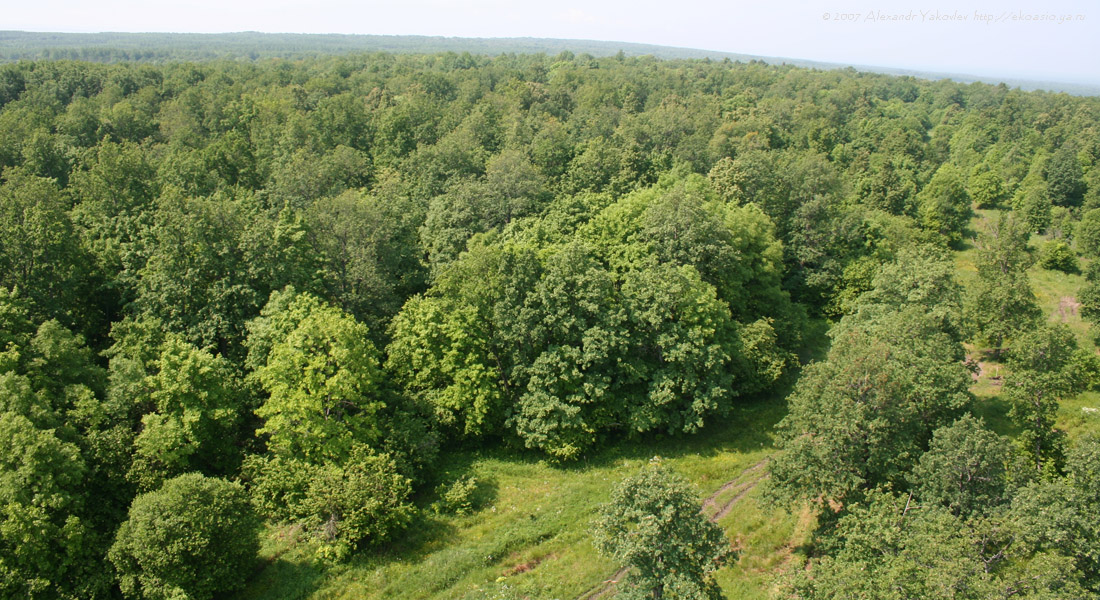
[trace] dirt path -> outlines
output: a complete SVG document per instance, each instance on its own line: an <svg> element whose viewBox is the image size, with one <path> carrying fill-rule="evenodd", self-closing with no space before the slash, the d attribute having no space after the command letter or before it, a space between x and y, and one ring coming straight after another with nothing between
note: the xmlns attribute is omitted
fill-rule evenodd
<svg viewBox="0 0 1100 600"><path fill-rule="evenodd" d="M630 567L622 567L615 572L610 578L599 585L578 597L578 600L595 600L603 597L612 592L615 586L625 575Z"/></svg>
<svg viewBox="0 0 1100 600"><path fill-rule="evenodd" d="M1075 317L1079 315L1079 311L1081 307L1081 303L1077 301L1075 297L1069 296L1061 297L1057 311L1062 323L1064 323L1068 321L1070 317Z"/></svg>
<svg viewBox="0 0 1100 600"><path fill-rule="evenodd" d="M718 506L717 499L724 493L731 490L736 490L734 496L724 503L708 516L708 520L716 522L730 513L737 504L762 481L768 477L768 473L762 473L745 482L745 476L754 474L762 469L767 463L768 457L744 470L735 478L727 482L704 500L701 510L704 514ZM614 592L614 588L627 574L629 567L620 567L611 577L579 596L576 600L594 600L605 597Z"/></svg>

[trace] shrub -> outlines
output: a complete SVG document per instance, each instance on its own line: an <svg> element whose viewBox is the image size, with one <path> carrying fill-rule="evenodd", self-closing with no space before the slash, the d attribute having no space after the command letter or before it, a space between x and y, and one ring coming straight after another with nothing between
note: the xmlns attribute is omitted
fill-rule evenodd
<svg viewBox="0 0 1100 600"><path fill-rule="evenodd" d="M158 490L138 496L131 505L128 518L119 529L108 556L118 573L121 590L127 597L162 600L205 600L242 587L257 555L259 522L252 511L247 495L241 485L191 472L167 481Z"/></svg>

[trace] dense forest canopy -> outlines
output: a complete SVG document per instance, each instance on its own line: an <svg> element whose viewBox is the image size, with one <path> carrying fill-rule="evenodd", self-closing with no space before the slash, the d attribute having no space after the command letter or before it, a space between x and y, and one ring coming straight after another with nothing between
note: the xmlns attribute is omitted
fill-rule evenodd
<svg viewBox="0 0 1100 600"><path fill-rule="evenodd" d="M990 86L750 63L563 54L548 55L370 54L288 61L147 64L26 61L0 66L0 448L0 596L7 598L206 598L244 586L263 523L297 523L328 562L380 551L414 522L434 484L439 453L466 447L499 448L567 466L621 440L697 433L745 403L793 388L768 491L775 502L811 502L822 514L812 570L784 582L779 591L792 597L887 597L890 584L905 581L900 597L1071 597L1100 590L1100 538L1090 517L1100 505L1095 440L1070 442L1052 426L1057 402L1100 380L1097 353L1042 317L1026 275L1033 262L1066 272L1087 264L1082 314L1100 315L1100 100ZM1005 388L1019 432L1017 450L973 417L966 344L988 349L1012 371ZM956 282L950 251L974 245L977 273L965 290ZM832 323L828 355L811 364L810 330ZM999 209L979 232L971 227L974 210ZM676 479L671 488L682 512L686 493ZM1047 241L1035 252L1028 240L1038 232Z"/></svg>

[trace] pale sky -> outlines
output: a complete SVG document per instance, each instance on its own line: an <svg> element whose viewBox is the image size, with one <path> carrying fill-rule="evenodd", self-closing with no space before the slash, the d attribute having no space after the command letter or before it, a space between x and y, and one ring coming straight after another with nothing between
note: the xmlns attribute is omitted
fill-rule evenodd
<svg viewBox="0 0 1100 600"><path fill-rule="evenodd" d="M0 30L84 32L266 32L433 35L464 37L541 37L636 42L770 56L981 75L1100 84L1100 2L1081 0L840 0L821 2L782 0L708 2L700 0L613 0L522 2L499 0L412 0L389 2L366 0L50 0L27 1L7 0L0 13Z"/></svg>

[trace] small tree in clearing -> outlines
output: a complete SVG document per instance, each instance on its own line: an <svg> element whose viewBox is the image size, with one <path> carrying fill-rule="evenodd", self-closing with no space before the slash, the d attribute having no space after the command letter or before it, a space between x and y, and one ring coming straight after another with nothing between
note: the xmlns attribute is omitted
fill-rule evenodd
<svg viewBox="0 0 1100 600"><path fill-rule="evenodd" d="M627 599L691 598L716 600L724 597L713 578L713 573L730 553L729 544L721 528L705 518L700 509L700 504L687 480L654 460L637 474L624 480L614 491L610 502L602 506L594 526L595 545L602 554L612 556L634 569L633 582L616 597Z"/></svg>

